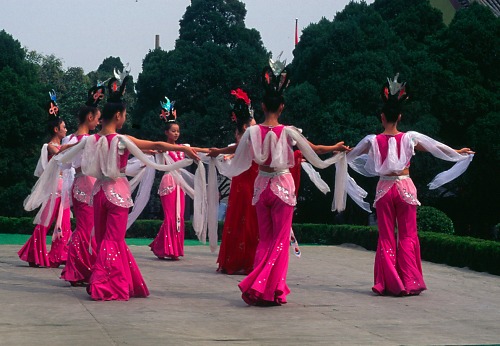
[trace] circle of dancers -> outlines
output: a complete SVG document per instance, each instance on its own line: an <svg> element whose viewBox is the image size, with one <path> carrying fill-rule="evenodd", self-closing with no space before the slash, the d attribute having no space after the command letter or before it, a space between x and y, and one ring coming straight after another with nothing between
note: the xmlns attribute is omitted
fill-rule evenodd
<svg viewBox="0 0 500 346"><path fill-rule="evenodd" d="M375 199L379 236L375 258L373 292L378 295L406 296L419 294L427 288L423 279L416 221L417 193L409 174L410 162L416 151L428 152L437 158L455 163L451 168L437 175L428 186L435 189L461 175L473 159L474 152L467 148L457 150L415 131L400 132L397 127L402 120L403 104L409 97L406 83L398 81L398 75L384 83L381 92L383 106L379 116L383 130L380 134L369 134L352 148L340 141L333 145L312 144L297 127L282 125L279 121L285 105L284 92L290 84L289 69L283 63L270 61L261 74L263 93L261 108L265 118L261 124L256 124L250 98L241 88L229 92L234 98L230 119L235 124L235 143L223 148L202 148L177 143L181 132L174 101L162 99L158 122L164 124L166 140L154 142L118 133L127 119L127 106L123 100L129 75L127 70L116 71L106 85L100 83L88 91L88 99L78 112L78 129L67 137L65 123L59 114L56 91L50 91L47 129L51 140L43 145L35 174L39 178L24 203L25 210L40 209L34 220L35 227L32 235L17 255L31 267L58 267L65 264L60 277L74 286L85 286L92 300L128 300L132 297L148 297L149 291L131 252L125 242L125 234L149 201L156 171L164 172L158 191L165 219L150 246L153 255L161 259L179 260L184 254L184 214L186 193L193 199L193 227L198 238L204 243L208 237L211 251L217 250L218 204L218 175L232 178L217 264L219 273L247 275L239 284L243 299L248 305L271 306L285 304L290 290L287 284L289 253L288 244L292 244L294 254L301 256L292 228L292 218L302 169L320 191L327 193L331 189L316 170L335 165L332 211L344 211L347 195L362 209L371 212L370 205L363 199L368 195L349 174L348 166L356 173L369 177L379 177ZM53 223L54 227L50 252L46 247L46 236ZM70 211L72 205L77 228L71 232ZM194 174L185 169L193 164L197 166ZM317 155L333 153L324 161ZM98 108L106 96L106 104ZM101 124L99 132L91 134Z"/></svg>

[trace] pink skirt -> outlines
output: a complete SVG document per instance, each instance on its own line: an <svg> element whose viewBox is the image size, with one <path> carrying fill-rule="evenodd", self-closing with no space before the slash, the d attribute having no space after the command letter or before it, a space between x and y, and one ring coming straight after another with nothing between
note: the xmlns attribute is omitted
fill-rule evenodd
<svg viewBox="0 0 500 346"><path fill-rule="evenodd" d="M125 237L128 214L128 208L117 206L111 203L101 188L94 197L93 201L94 209L94 220L96 236L98 243L98 250L97 257L92 272L87 290L93 300L129 300L130 297L147 297L149 292L133 256L125 242Z"/></svg>
<svg viewBox="0 0 500 346"><path fill-rule="evenodd" d="M91 238L91 234L94 224L94 211L93 207L88 205L73 198L73 207L76 220L76 228L72 235L69 243L68 256L65 266L61 274L61 279L74 283L81 282L88 282L91 275L91 270L96 258L96 243L95 238ZM89 248L93 249L91 254Z"/></svg>
<svg viewBox="0 0 500 346"><path fill-rule="evenodd" d="M164 220L157 235L150 245L151 250L157 257L162 258L168 257L174 259L184 255L184 237L185 233L184 218L184 213L185 199L184 192L180 190L180 211L179 230L177 230L176 203L177 190L180 187L176 187L171 193L160 197L164 213Z"/></svg>

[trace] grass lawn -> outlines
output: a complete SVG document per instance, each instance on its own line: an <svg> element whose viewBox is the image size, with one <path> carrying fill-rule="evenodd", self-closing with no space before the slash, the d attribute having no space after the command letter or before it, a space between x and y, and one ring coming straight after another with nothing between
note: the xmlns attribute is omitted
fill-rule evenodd
<svg viewBox="0 0 500 346"><path fill-rule="evenodd" d="M29 239L30 235L18 234L0 234L0 245L17 245L21 246ZM153 239L145 238L126 238L126 243L129 245L139 245L139 246L143 245L145 246L150 244ZM204 246L199 241L195 240L186 239L184 243L185 246ZM49 246L52 240L51 236L47 236L46 241Z"/></svg>

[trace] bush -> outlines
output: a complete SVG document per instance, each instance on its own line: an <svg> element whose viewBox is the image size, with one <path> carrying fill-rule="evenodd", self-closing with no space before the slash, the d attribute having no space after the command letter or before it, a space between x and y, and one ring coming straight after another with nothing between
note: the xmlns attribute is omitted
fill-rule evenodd
<svg viewBox="0 0 500 346"><path fill-rule="evenodd" d="M486 271L492 274L500 275L500 242L492 241L469 237L464 237L440 233L419 231L422 258L427 261L461 267L467 267L473 270ZM343 225L316 224L294 224L293 227L295 235L301 244L337 245L348 243L356 244L370 250L376 250L378 235L377 227ZM30 234L33 229L32 218L14 218L0 217L0 233L17 233ZM161 225L162 220L137 220L127 232L127 237L140 237L151 238L155 237ZM197 239L191 222L186 222L185 239ZM219 223L219 240L221 232L223 223Z"/></svg>
<svg viewBox="0 0 500 346"><path fill-rule="evenodd" d="M441 233L450 234L454 234L454 230L453 223L449 217L443 212L433 207L427 206L422 206L417 208L417 228L419 232L424 231Z"/></svg>

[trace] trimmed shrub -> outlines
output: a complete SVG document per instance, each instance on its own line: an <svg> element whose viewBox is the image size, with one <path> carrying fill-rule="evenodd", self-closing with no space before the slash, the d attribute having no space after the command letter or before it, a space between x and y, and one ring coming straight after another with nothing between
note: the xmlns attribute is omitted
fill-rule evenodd
<svg viewBox="0 0 500 346"><path fill-rule="evenodd" d="M440 233L420 231L419 234L422 258L427 261L461 267L467 267L473 270L486 271L492 274L500 275L500 242L492 241L469 237L464 237ZM376 227L345 225L313 224L294 224L293 228L298 241L303 244L336 245L351 243L361 246L369 250L375 250L377 245L378 232ZM30 234L33 230L33 218L14 218L0 217L0 233L23 234ZM127 232L127 237L140 237L151 238L155 237L161 225L162 220L137 220ZM185 239L197 239L191 222L186 222ZM221 234L223 223L219 223L219 240Z"/></svg>
<svg viewBox="0 0 500 346"><path fill-rule="evenodd" d="M433 207L427 206L422 206L417 208L417 227L418 231L425 231L441 233L450 234L454 234L454 229L452 220L443 212Z"/></svg>

